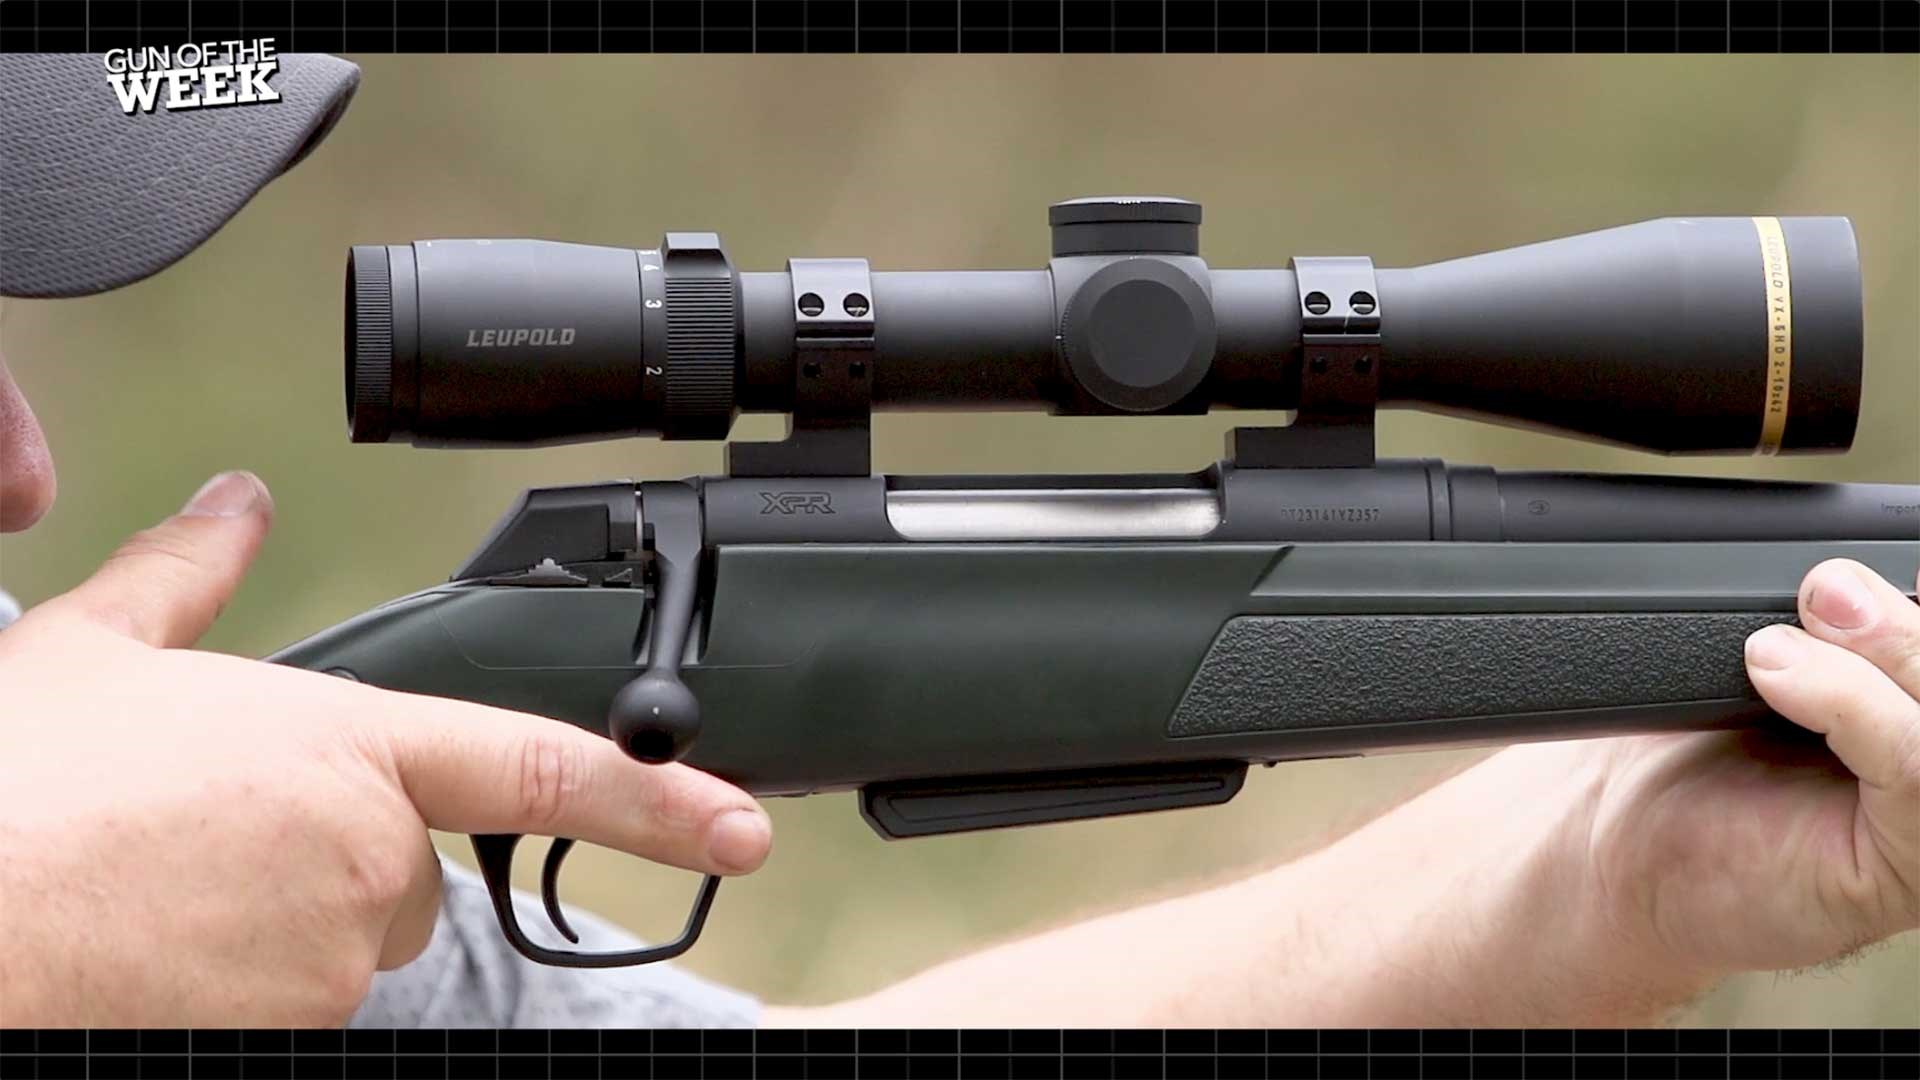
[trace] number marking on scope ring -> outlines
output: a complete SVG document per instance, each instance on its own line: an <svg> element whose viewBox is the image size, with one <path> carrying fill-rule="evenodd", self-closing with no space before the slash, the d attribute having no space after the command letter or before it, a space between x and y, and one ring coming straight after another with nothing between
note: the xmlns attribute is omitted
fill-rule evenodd
<svg viewBox="0 0 1920 1080"><path fill-rule="evenodd" d="M777 513L782 515L807 514L831 514L835 512L831 506L830 493L819 491L759 491L765 504L760 513L764 515Z"/></svg>

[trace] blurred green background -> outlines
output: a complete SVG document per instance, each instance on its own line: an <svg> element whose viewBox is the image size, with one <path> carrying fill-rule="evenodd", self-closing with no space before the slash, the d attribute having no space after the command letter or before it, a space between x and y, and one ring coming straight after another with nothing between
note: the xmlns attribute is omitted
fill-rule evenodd
<svg viewBox="0 0 1920 1080"><path fill-rule="evenodd" d="M525 236L644 247L669 227L719 230L741 268L776 269L790 256L865 255L876 268L1040 267L1047 256L1046 204L1085 193L1168 192L1204 203L1203 253L1215 266L1281 266L1290 254L1369 254L1382 266L1410 265L1663 215L1849 214L1858 231L1867 291L1867 380L1860 434L1850 455L1807 459L1667 459L1411 413L1382 418L1382 453L1496 465L1915 482L1920 466L1920 63L1910 57L1786 58L1097 57L469 58L367 57L360 98L325 146L180 266L139 285L86 301L8 302L0 316L6 356L46 426L60 468L60 503L34 532L4 539L0 580L29 604L79 581L122 536L167 514L215 470L251 467L277 494L278 523L253 575L206 645L256 656L383 600L444 578L521 487L631 476L670 478L718 469L719 446L630 441L542 451L452 452L348 445L341 398L341 273L347 245L459 236ZM1166 816L899 844L874 839L846 795L775 803L777 853L763 872L723 890L706 937L685 965L782 1002L818 1002L869 990L972 946L1280 859L1321 842L1462 760L1456 752L1262 770L1231 806ZM1189 470L1215 458L1236 416L1119 420L977 415L881 417L876 426L876 468L890 472ZM1735 979L1686 1015L1700 1024L1905 1025L1920 1022L1920 942L1911 934L1835 970ZM565 882L570 898L656 937L675 929L693 882L602 851L579 852ZM757 416L736 433L772 438L779 420Z"/></svg>

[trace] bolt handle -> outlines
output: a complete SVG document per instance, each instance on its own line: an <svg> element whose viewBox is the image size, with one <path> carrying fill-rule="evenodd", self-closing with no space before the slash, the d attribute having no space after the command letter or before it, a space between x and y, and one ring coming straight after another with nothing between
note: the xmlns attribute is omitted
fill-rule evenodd
<svg viewBox="0 0 1920 1080"><path fill-rule="evenodd" d="M630 757L656 765L679 759L691 749L700 732L700 707L696 697L680 678L680 667L691 631L702 544L701 511L698 495L685 484L641 484L643 545L652 553L652 631L647 670L621 688L609 703L607 733Z"/></svg>

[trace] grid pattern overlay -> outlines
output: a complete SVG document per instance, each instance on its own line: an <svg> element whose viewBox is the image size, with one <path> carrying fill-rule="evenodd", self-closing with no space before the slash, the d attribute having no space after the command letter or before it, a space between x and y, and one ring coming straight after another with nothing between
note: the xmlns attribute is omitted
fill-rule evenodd
<svg viewBox="0 0 1920 1080"><path fill-rule="evenodd" d="M12 1080L59 1077L231 1077L640 1078L706 1080L973 1078L1072 1080L1076 1078L1421 1078L1794 1078L1920 1078L1920 1030L1383 1031L1099 1031L1095 1030L871 1031L262 1031L0 1031L0 1074Z"/></svg>
<svg viewBox="0 0 1920 1080"><path fill-rule="evenodd" d="M0 51L81 51L267 36L283 51L371 52L1501 52L1920 52L1920 0L83 0L0 0Z"/></svg>

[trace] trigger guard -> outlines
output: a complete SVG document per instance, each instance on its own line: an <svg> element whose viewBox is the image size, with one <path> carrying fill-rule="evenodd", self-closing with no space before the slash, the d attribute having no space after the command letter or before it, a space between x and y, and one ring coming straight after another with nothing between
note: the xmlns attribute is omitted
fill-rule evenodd
<svg viewBox="0 0 1920 1080"><path fill-rule="evenodd" d="M633 966L668 960L685 953L699 938L721 880L718 875L705 875L680 935L665 944L629 950L595 953L545 947L530 940L520 926L513 902L511 875L513 856L523 834L481 834L470 837L481 874L488 890L503 936L519 954L537 963L570 968L605 968ZM559 838L549 850L543 874L543 896L549 916L570 940L577 941L560 913L556 889L559 866L575 842Z"/></svg>

